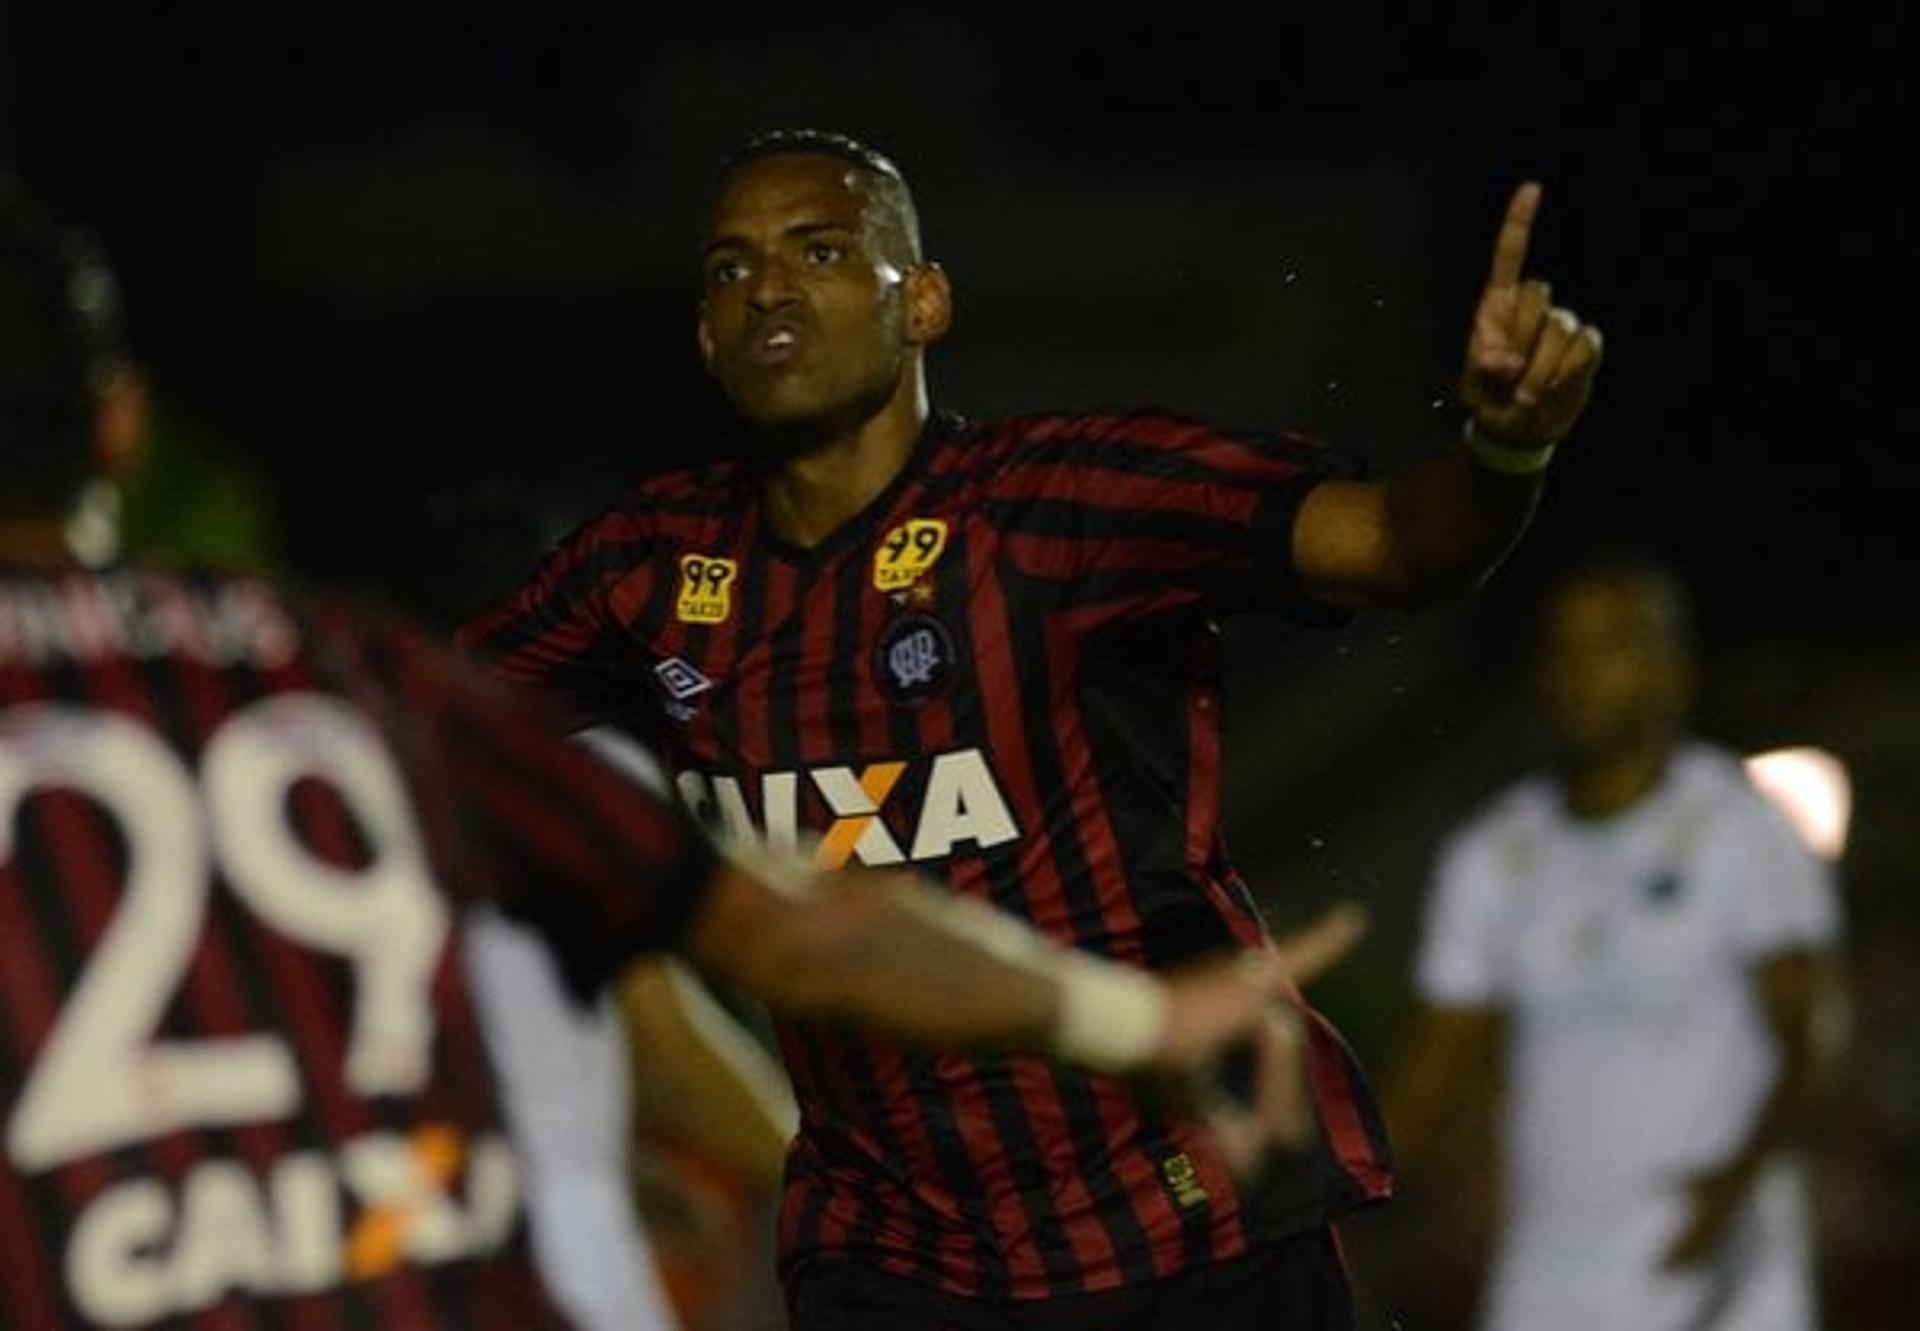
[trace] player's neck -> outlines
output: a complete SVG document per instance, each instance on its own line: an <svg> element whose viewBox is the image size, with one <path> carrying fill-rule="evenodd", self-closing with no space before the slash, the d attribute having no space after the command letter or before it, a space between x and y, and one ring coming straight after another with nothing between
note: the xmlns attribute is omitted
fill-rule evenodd
<svg viewBox="0 0 1920 1331"><path fill-rule="evenodd" d="M22 519L0 521L0 564L18 567L50 568L72 563L72 557L65 538L64 522L57 519Z"/></svg>
<svg viewBox="0 0 1920 1331"><path fill-rule="evenodd" d="M1579 818L1597 820L1611 818L1628 811L1653 792L1664 778L1675 744L1671 737L1659 736L1601 758L1571 762L1563 768L1562 783L1567 809Z"/></svg>
<svg viewBox="0 0 1920 1331"><path fill-rule="evenodd" d="M886 404L871 416L765 471L762 480L762 501L768 528L778 538L803 549L820 544L869 505L896 479L911 455L929 414L926 392L918 374L909 374Z"/></svg>

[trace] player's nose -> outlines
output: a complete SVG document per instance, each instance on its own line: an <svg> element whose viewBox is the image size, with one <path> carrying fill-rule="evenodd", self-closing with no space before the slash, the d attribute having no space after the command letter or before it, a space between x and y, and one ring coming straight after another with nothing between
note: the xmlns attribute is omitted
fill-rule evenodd
<svg viewBox="0 0 1920 1331"><path fill-rule="evenodd" d="M754 267L748 280L746 295L750 307L756 311L764 313L798 302L799 291L790 266L777 257L770 257Z"/></svg>

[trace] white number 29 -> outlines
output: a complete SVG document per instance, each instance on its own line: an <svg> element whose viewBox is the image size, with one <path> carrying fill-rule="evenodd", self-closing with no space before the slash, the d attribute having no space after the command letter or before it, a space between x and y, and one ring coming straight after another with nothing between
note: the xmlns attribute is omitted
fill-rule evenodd
<svg viewBox="0 0 1920 1331"><path fill-rule="evenodd" d="M215 860L238 895L268 924L304 946L349 959L357 981L345 1072L348 1087L362 1096L416 1091L429 1073L433 1031L430 986L448 931L448 909L431 879L402 780L378 734L345 703L316 693L272 697L233 714L208 742L199 778L148 727L117 713L62 705L25 705L0 714L0 864L10 860L18 806L35 789L74 788L103 805L125 830L128 878L120 905L56 1023L7 1127L7 1150L17 1167L30 1173L180 1129L280 1120L298 1112L302 1095L294 1057L283 1040L267 1034L164 1042L152 1038L200 938ZM349 870L322 860L302 845L288 819L288 792L304 776L326 782L347 802L371 850L367 866Z"/></svg>

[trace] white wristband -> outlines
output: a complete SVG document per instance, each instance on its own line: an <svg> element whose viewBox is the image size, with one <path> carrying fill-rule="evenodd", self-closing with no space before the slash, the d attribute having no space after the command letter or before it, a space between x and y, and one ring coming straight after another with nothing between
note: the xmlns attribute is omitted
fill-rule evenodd
<svg viewBox="0 0 1920 1331"><path fill-rule="evenodd" d="M963 937L1004 963L1054 980L1059 987L1059 1002L1048 1044L1052 1055L1100 1073L1119 1074L1136 1070L1149 1061L1158 1048L1169 1017L1170 1002L1165 984L1152 973L1048 942L1027 923L973 898L950 896L925 887L902 891L896 900L935 926ZM749 865L764 875L778 868L749 860Z"/></svg>
<svg viewBox="0 0 1920 1331"><path fill-rule="evenodd" d="M1523 446L1504 443L1489 438L1478 430L1470 416L1464 427L1462 437L1464 446L1481 466L1502 475L1521 476L1539 473L1549 465L1555 453L1556 445L1552 443L1536 446Z"/></svg>
<svg viewBox="0 0 1920 1331"><path fill-rule="evenodd" d="M1117 1074L1136 1070L1150 1059L1163 1036L1169 1013L1169 998L1164 984L1149 972L1076 953L1066 959L1056 972L1061 988L1060 1010L1052 1041L1055 1052L1062 1058L1102 1073Z"/></svg>

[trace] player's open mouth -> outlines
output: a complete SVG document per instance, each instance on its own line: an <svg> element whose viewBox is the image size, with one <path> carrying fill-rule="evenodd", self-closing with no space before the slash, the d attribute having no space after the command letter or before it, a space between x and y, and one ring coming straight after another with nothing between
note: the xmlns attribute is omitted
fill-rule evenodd
<svg viewBox="0 0 1920 1331"><path fill-rule="evenodd" d="M780 324L766 328L755 335L749 343L749 358L758 364L769 365L785 364L793 359L798 352L800 341L797 330L788 325Z"/></svg>

